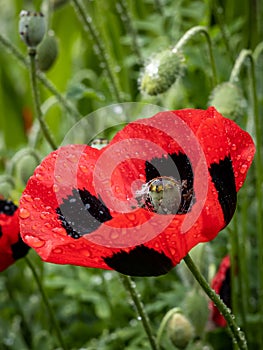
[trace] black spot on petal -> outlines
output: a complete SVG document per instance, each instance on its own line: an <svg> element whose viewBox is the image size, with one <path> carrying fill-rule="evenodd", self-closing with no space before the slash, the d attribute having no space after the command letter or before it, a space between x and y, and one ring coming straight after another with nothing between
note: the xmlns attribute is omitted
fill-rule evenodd
<svg viewBox="0 0 263 350"><path fill-rule="evenodd" d="M180 152L178 153L169 154L169 157L154 158L151 160L145 162L145 166L146 182L148 182L155 178L162 176L172 177L182 182L182 191L181 202L177 212L177 214L184 214L191 210L191 208L195 201L195 195L193 190L194 176L190 160L185 154Z"/></svg>
<svg viewBox="0 0 263 350"><path fill-rule="evenodd" d="M236 208L237 197L234 174L232 166L232 162L230 156L224 158L224 160L220 160L220 162L211 164L209 171L216 189L218 193L218 199L222 209L224 217L224 220L226 225L229 223L233 216Z"/></svg>
<svg viewBox="0 0 263 350"><path fill-rule="evenodd" d="M19 238L17 242L11 245L12 254L14 259L15 260L19 259L25 256L30 248L29 246L24 243L20 235L19 234Z"/></svg>
<svg viewBox="0 0 263 350"><path fill-rule="evenodd" d="M1 225L0 227L0 239L2 236L3 235Z"/></svg>
<svg viewBox="0 0 263 350"><path fill-rule="evenodd" d="M77 239L84 235L92 232L99 228L102 223L112 219L108 208L104 204L101 200L94 196L88 191L85 189L81 190L73 189L72 194L65 199L63 199L63 202L56 210L59 219L63 227L66 231L68 235L72 237Z"/></svg>
<svg viewBox="0 0 263 350"><path fill-rule="evenodd" d="M17 207L12 201L4 200L0 200L0 214L4 214L10 216L12 216L17 209Z"/></svg>
<svg viewBox="0 0 263 350"><path fill-rule="evenodd" d="M110 257L103 257L103 259L108 266L117 271L123 274L133 276L157 276L165 274L173 268L173 262L163 252L159 252L151 248L149 248L143 245L140 245L128 252L122 251L114 254Z"/></svg>

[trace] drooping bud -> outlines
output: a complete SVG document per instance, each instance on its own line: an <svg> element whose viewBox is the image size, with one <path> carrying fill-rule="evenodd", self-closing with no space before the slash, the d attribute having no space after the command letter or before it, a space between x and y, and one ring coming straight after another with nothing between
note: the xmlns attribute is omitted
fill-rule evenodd
<svg viewBox="0 0 263 350"><path fill-rule="evenodd" d="M141 90L149 95L155 95L163 93L167 91L176 81L181 75L183 66L183 61L184 59L182 55L179 51L166 50L153 56L145 66L139 81L140 86Z"/></svg>
<svg viewBox="0 0 263 350"><path fill-rule="evenodd" d="M189 343L193 340L194 336L194 331L193 327L191 323L182 313L178 312L175 312L171 317L169 321L168 320L167 329L168 335L171 341L174 345L176 347L183 350L187 347Z"/></svg>
<svg viewBox="0 0 263 350"><path fill-rule="evenodd" d="M236 84L229 82L223 82L215 87L210 95L209 100L209 105L214 107L223 115L231 119L235 119L240 116L244 114L247 104L242 92L240 88Z"/></svg>
<svg viewBox="0 0 263 350"><path fill-rule="evenodd" d="M57 57L58 53L58 42L55 36L53 31L49 31L46 35L42 42L40 44L37 50L37 52L38 68L42 71L46 71L50 69L53 65Z"/></svg>
<svg viewBox="0 0 263 350"><path fill-rule="evenodd" d="M46 29L46 25L44 15L41 13L22 10L20 13L19 28L19 33L22 39L26 44L27 46L31 48L35 48L42 40L45 34Z"/></svg>

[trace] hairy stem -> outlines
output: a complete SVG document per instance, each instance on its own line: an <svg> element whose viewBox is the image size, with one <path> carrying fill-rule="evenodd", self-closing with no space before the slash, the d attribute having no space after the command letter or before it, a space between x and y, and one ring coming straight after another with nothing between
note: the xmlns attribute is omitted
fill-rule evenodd
<svg viewBox="0 0 263 350"><path fill-rule="evenodd" d="M114 77L112 73L104 47L94 26L91 20L89 20L85 12L85 8L79 0L72 0L75 10L85 30L86 31L90 34L96 46L97 50L97 54L99 58L103 64L112 89L114 94L117 101L117 102L121 102L121 98L115 81Z"/></svg>
<svg viewBox="0 0 263 350"><path fill-rule="evenodd" d="M36 71L36 75L38 80L56 97L58 101L61 105L69 114L73 116L75 120L81 119L81 115L67 100L57 89L51 81L49 81L43 73L39 71ZM0 44L2 44L12 55L14 57L27 68L29 68L30 64L23 54L20 53L17 49L9 40L5 38L0 34Z"/></svg>
<svg viewBox="0 0 263 350"><path fill-rule="evenodd" d="M149 319L142 302L139 294L137 290L135 282L132 280L130 276L128 276L120 274L120 277L123 284L125 288L129 293L132 299L137 310L139 316L142 322L144 328L149 340L151 347L152 350L159 350L159 348L157 345L153 332L151 328Z"/></svg>
<svg viewBox="0 0 263 350"><path fill-rule="evenodd" d="M67 350L67 347L63 339L61 331L56 319L48 298L38 275L34 266L31 261L28 257L24 258L27 264L30 269L38 287L39 291L41 295L46 308L48 312L56 334L60 345L63 350Z"/></svg>
<svg viewBox="0 0 263 350"><path fill-rule="evenodd" d="M209 285L191 258L189 254L183 259L195 278L198 282L204 291L213 302L219 310L224 317L227 322L228 326L230 329L233 339L241 350L247 350L247 343L244 334L237 325L235 321L234 317L228 307L224 303L219 296Z"/></svg>
<svg viewBox="0 0 263 350"><path fill-rule="evenodd" d="M184 45L195 35L200 33L204 35L208 45L210 62L211 64L212 72L213 86L216 86L217 82L217 77L215 61L213 53L212 44L212 42L210 36L206 27L200 26L195 26L188 30L183 36L177 43L173 49L173 53L174 52L181 50Z"/></svg>
<svg viewBox="0 0 263 350"><path fill-rule="evenodd" d="M36 72L36 51L37 50L29 48L30 66L30 73L31 81L32 93L35 105L36 113L36 115L38 119L44 136L47 141L53 150L57 149L57 147L52 135L47 125L44 120L41 110L41 108L38 89L37 87Z"/></svg>

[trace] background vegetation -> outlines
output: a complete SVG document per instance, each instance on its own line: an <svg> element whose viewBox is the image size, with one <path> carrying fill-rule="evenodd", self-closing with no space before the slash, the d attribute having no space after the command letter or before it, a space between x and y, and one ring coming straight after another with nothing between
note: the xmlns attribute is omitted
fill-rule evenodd
<svg viewBox="0 0 263 350"><path fill-rule="evenodd" d="M187 30L195 26L207 26L212 43L218 83L228 81L237 58L242 50L247 55L234 82L240 89L242 96L237 104L238 112L235 116L238 124L252 134L257 144L258 153L261 147L263 100L263 66L262 47L263 31L262 20L263 16L262 1L162 0L133 1L129 0L83 0L88 23L92 26L85 29L77 15L72 1L58 0L42 1L0 0L1 36L9 40L26 59L27 50L18 33L19 14L22 9L43 11L47 15L49 28L53 30L58 41L59 53L55 64L47 71L46 76L67 100L73 113L63 107L48 89L40 84L42 108L46 121L58 144L62 142L66 133L77 120L101 107L120 102L143 102L155 104L168 109L193 108L207 108L214 85L207 43L203 34L196 35L183 47L184 61L183 71L171 88L161 95L149 96L141 91L138 84L144 64L157 52L174 47ZM62 266L42 263L32 250L29 255L48 297L68 349L109 350L126 349L130 350L149 349L148 341L132 303L121 284L117 273L73 266ZM234 267L232 274L232 306L238 322L247 335L250 349L259 349L262 344L262 324L263 320L262 303L262 239L261 174L259 157L239 195L237 212L231 224L211 243L194 248L192 255L206 277L211 280L221 259L225 254L230 253ZM0 64L1 69L0 112L0 192L18 202L28 177L38 162L33 155L25 158L22 150L34 147L40 160L50 151L50 147L39 132L38 122L35 117L28 69L10 51L6 42L1 39ZM0 349L44 349L58 349L59 345L54 328L29 265L23 258L0 275ZM208 301L182 263L166 275L156 278L135 278L136 282L153 327L156 332L166 312L175 307L180 307L190 319L195 327L196 339L187 349L231 349L232 345L227 330L215 327L209 317ZM162 346L166 349L173 348L165 333ZM222 106L229 96L223 94Z"/></svg>

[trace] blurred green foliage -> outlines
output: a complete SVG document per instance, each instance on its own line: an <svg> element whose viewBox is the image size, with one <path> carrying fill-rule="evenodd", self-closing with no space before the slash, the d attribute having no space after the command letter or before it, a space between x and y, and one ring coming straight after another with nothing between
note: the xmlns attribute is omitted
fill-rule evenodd
<svg viewBox="0 0 263 350"><path fill-rule="evenodd" d="M207 45L202 35L193 38L184 48L185 62L184 73L167 92L159 96L150 97L140 92L138 83L143 63L155 53L173 47L187 30L196 25L207 26L212 40L219 82L228 81L236 57L242 49L247 48L253 51L263 37L263 27L261 21L263 17L262 2L258 1L194 0L146 0L142 1L106 0L83 1L88 18L95 27L120 96L117 100L104 68L105 64L98 53L98 48L91 35L86 32L76 15L71 1L55 0L46 1L0 0L0 23L1 33L26 56L26 48L18 33L18 20L21 9L41 10L47 15L49 28L53 30L59 42L59 56L53 67L47 72L47 76L64 96L85 116L102 107L118 102L143 102L155 104L168 109L192 108L207 108L209 96L213 88ZM32 250L30 255L45 288L69 349L131 350L149 349L148 341L131 302L120 282L117 273L71 266L43 264ZM25 261L19 261L0 275L0 350L37 350L58 349L59 347L51 322L31 273ZM0 79L1 83L0 98L0 170L5 173L13 156L24 147L35 143L41 159L51 150L41 135L36 139L38 132L38 122L34 116L34 107L31 96L29 72L0 42ZM223 255L227 253L229 231L246 229L250 238L246 242L250 258L247 274L251 276L251 298L247 328L251 349L257 349L252 330L263 326L257 319L257 289L255 272L253 268L257 254L252 252L256 241L255 214L255 203L250 204L255 195L254 186L255 175L253 171L240 195L240 203L235 221L210 244L196 248L196 260L206 277L210 278ZM199 295L200 291L182 263L164 277L136 280L155 332L166 312L173 307L181 306L187 315L191 312L186 309L185 300L193 290ZM40 85L42 106L47 123L59 144L76 121L56 100L46 88ZM200 314L206 329L199 329L198 338L188 349L231 349L231 343L226 330L212 330L205 305ZM239 124L253 133L254 129L251 119L252 110L250 80L246 67L241 71L238 83L248 103L246 114L237 118ZM263 111L263 63L261 54L256 63L257 91L260 115ZM24 186L20 179L15 178L15 188L11 193L14 200L18 201ZM171 343L164 337L163 349L171 349ZM238 321L242 320L238 313Z"/></svg>

